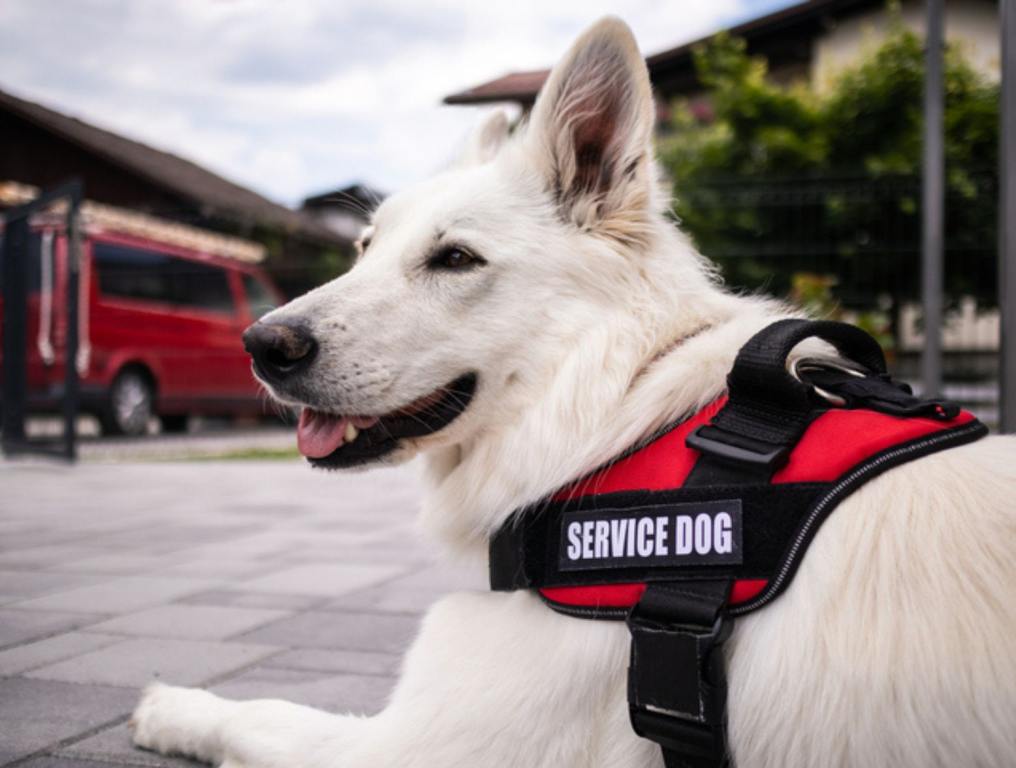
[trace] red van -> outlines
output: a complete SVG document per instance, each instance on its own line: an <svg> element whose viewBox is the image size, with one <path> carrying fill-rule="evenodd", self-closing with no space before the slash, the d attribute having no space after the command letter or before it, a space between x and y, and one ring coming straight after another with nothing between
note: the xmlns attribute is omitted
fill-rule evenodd
<svg viewBox="0 0 1016 768"><path fill-rule="evenodd" d="M243 328L282 302L282 296L264 272L253 262L261 246L127 212L112 217L115 227L94 224L110 208L86 204L83 220L78 369L81 376L81 409L98 417L105 434L143 435L152 416L157 414L165 431L183 431L189 415L258 415L264 412L263 399L240 340ZM28 302L28 385L30 410L42 412L58 408L64 376L64 349L66 318L67 239L59 224L34 225L29 249L33 254Z"/></svg>

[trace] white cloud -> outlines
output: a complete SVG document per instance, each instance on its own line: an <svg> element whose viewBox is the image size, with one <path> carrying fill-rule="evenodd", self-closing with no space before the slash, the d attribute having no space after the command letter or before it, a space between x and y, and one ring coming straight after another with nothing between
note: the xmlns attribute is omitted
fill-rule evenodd
<svg viewBox="0 0 1016 768"><path fill-rule="evenodd" d="M622 4L605 0L518 0L490 3L449 0L409 3L404 0L304 0L284 3L262 0L132 2L128 0L62 0L49 3L0 3L0 87L189 158L273 198L292 204L305 195L358 179L391 190L425 176L445 162L477 118L477 110L440 106L442 96L515 69L539 68L551 64L584 27L605 13L617 13L632 25L644 51L650 53L693 39L746 16L760 0L633 1ZM770 7L781 0L761 0Z"/></svg>

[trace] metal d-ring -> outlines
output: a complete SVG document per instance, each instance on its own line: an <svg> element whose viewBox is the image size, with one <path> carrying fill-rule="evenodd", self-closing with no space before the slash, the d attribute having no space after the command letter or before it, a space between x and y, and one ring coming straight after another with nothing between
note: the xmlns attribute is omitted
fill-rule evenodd
<svg viewBox="0 0 1016 768"><path fill-rule="evenodd" d="M844 407L847 401L843 398L819 387L813 383L802 378L801 374L810 371L817 371L830 370L842 372L858 378L864 378L868 375L868 371L854 362L828 358L805 357L796 359L791 363L790 370L791 375L800 382L812 388L815 393L836 407Z"/></svg>

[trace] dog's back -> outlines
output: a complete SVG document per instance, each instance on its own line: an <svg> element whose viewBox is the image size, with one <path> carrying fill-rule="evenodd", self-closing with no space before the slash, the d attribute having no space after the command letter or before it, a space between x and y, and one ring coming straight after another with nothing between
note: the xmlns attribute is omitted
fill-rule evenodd
<svg viewBox="0 0 1016 768"><path fill-rule="evenodd" d="M1016 568L1011 549L1016 538L1016 437L992 437L897 467L856 492L824 523L787 594L766 609L744 619L732 638L729 660L731 743L740 766L1003 766L1016 764L1016 603L1012 599Z"/></svg>

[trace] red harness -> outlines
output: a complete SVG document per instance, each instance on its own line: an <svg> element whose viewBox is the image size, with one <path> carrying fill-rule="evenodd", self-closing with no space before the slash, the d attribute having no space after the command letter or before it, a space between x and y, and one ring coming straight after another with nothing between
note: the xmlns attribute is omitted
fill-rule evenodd
<svg viewBox="0 0 1016 768"><path fill-rule="evenodd" d="M853 410L828 410L813 421L792 451L786 464L772 476L772 484L834 482L871 457L901 444L975 422L973 414L963 411L951 420L894 416L870 410ZM627 456L570 485L552 496L555 502L626 491L661 491L681 488L702 454L685 443L691 432L710 421L728 400L722 397ZM539 588L539 592L549 602L558 606L583 606L593 608L632 608L645 592L646 582ZM734 580L729 599L731 605L744 603L762 592L769 580L741 578Z"/></svg>

